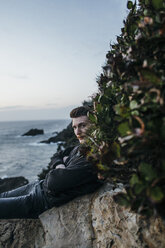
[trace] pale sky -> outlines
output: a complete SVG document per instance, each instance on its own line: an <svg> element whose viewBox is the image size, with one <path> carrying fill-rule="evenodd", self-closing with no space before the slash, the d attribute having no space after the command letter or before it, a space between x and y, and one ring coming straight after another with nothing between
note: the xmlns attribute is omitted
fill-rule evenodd
<svg viewBox="0 0 165 248"><path fill-rule="evenodd" d="M115 42L116 36L120 34L123 26L123 20L127 15L126 4L128 0L0 0L0 121L11 120L27 120L50 119L69 118L68 113L72 108L80 105L84 100L88 100L91 95L97 92L96 78L100 73L105 62L106 53L110 49L109 44Z"/></svg>

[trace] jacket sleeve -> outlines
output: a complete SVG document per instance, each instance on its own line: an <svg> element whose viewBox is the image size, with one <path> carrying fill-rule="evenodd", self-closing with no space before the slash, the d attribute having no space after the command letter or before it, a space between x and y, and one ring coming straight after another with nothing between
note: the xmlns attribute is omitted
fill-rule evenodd
<svg viewBox="0 0 165 248"><path fill-rule="evenodd" d="M85 158L80 158L82 159L75 159L70 166L65 168L66 169L54 169L49 172L46 178L46 182L48 190L56 194L75 187L83 184L97 180L97 178L93 171L92 166L89 162L87 162Z"/></svg>
<svg viewBox="0 0 165 248"><path fill-rule="evenodd" d="M51 161L49 165L50 165L50 169L55 169L57 165L65 163L63 161L63 159L64 157L69 155L71 151L73 148L73 147L69 148L68 148L63 151L59 152L60 153L55 153L51 159Z"/></svg>

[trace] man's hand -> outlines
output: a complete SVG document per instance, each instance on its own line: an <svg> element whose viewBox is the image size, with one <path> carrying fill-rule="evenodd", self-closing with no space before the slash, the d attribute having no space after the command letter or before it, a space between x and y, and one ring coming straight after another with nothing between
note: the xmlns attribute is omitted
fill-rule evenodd
<svg viewBox="0 0 165 248"><path fill-rule="evenodd" d="M57 169L61 168L59 169L65 169L65 165L64 164L60 164L56 166L56 170Z"/></svg>

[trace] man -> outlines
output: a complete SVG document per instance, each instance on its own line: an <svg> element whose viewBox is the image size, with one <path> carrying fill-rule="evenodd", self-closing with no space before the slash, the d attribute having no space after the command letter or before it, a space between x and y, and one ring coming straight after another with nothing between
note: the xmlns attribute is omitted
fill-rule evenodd
<svg viewBox="0 0 165 248"><path fill-rule="evenodd" d="M52 163L51 169L44 180L37 182L32 183L11 191L2 193L0 195L0 218L37 218L39 214L50 208L54 206L58 207L67 202L73 199L78 196L94 192L99 187L103 184L97 179L97 174L90 163L86 159L80 152L80 146L75 146L77 147L66 149L65 151L55 154ZM84 106L71 110L70 116L72 119L72 125L76 136L82 145L85 141L86 133L90 125L89 120L87 116L88 111Z"/></svg>

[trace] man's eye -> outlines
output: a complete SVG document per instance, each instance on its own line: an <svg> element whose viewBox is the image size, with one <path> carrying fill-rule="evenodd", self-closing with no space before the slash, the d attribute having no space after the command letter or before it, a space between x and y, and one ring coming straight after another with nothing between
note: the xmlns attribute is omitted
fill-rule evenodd
<svg viewBox="0 0 165 248"><path fill-rule="evenodd" d="M82 127L86 127L86 125L84 124L82 124Z"/></svg>

